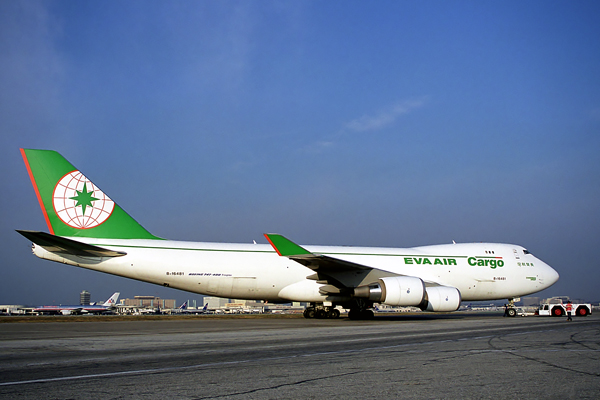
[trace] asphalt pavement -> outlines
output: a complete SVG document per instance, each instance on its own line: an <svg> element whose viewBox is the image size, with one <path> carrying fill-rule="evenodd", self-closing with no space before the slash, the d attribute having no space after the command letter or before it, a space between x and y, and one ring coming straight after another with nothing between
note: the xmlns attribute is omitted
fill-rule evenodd
<svg viewBox="0 0 600 400"><path fill-rule="evenodd" d="M331 320L308 320L301 318L195 318L182 320L110 321L64 322L0 323L0 399L58 399L77 398L100 399L315 399L330 398L363 399L399 398L406 399L503 399L528 398L563 399L597 399L600 394L600 318L595 315L567 322L566 318L538 317L503 318L501 314L461 312L449 314L382 315L371 321Z"/></svg>

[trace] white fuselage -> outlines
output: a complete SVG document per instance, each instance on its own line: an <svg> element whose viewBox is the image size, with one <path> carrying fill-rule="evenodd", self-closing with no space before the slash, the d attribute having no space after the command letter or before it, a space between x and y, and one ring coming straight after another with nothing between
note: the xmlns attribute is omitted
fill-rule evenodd
<svg viewBox="0 0 600 400"><path fill-rule="evenodd" d="M77 237L73 239L113 250L127 252L125 256L112 258L84 257L52 253L34 244L34 254L41 258L201 294L227 298L279 301L321 302L331 299L318 291L324 285L306 277L314 275L314 271L288 258L279 256L270 245L252 244L203 243L160 240L141 240L93 239ZM439 245L408 248L387 248L304 246L309 252L325 255L387 272L392 276L404 275L420 278L427 284L455 287L459 290L463 301L489 300L519 297L545 289L557 281L558 275L555 270L517 245L485 243Z"/></svg>

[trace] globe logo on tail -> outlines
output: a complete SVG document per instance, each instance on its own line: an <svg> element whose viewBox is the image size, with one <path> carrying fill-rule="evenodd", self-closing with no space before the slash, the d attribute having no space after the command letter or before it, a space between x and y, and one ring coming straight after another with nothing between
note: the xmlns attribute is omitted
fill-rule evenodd
<svg viewBox="0 0 600 400"><path fill-rule="evenodd" d="M114 202L107 196L79 171L74 171L65 175L57 184L53 193L53 205L57 216L66 224L71 227L79 229L87 229L95 227L106 221L110 216L114 208Z"/></svg>

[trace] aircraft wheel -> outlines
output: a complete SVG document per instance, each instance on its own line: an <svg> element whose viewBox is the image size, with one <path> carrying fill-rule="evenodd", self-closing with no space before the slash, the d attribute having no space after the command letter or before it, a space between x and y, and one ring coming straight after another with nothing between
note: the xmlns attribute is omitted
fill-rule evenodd
<svg viewBox="0 0 600 400"><path fill-rule="evenodd" d="M359 318L359 311L355 310L356 309L351 309L348 313L348 318L352 320L358 320Z"/></svg>
<svg viewBox="0 0 600 400"><path fill-rule="evenodd" d="M329 318L336 319L340 317L340 311L337 309L332 309L329 314Z"/></svg>
<svg viewBox="0 0 600 400"><path fill-rule="evenodd" d="M305 318L315 318L315 309L313 308L308 308L304 310L303 314Z"/></svg>
<svg viewBox="0 0 600 400"><path fill-rule="evenodd" d="M315 314L315 317L318 319L322 319L327 318L327 312L323 309L318 309Z"/></svg>
<svg viewBox="0 0 600 400"><path fill-rule="evenodd" d="M509 308L507 311L507 315L510 317L514 317L518 314L517 313L516 309L512 308Z"/></svg>

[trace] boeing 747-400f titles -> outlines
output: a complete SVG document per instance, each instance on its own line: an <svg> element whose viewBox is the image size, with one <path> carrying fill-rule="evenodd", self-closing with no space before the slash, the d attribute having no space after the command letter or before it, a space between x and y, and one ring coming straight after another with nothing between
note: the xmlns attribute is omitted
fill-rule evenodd
<svg viewBox="0 0 600 400"><path fill-rule="evenodd" d="M120 294L119 292L116 292L105 302L101 305L96 304L86 305L70 305L48 306L40 306L33 309L33 311L42 314L61 314L65 315L78 314L100 314L110 312L116 308L116 303Z"/></svg>
<svg viewBox="0 0 600 400"><path fill-rule="evenodd" d="M405 248L382 248L315 246L300 246L278 234L264 234L270 244L199 243L164 240L149 233L63 157L55 151L20 149L50 233L31 231L17 231L33 242L33 253L40 258L210 296L278 302L310 302L305 312L306 317L339 317L338 305L350 310L349 318L371 318L374 302L395 306L415 306L428 311L456 311L462 301L512 299L545 289L559 280L558 272L519 245L488 243L453 244Z"/></svg>

